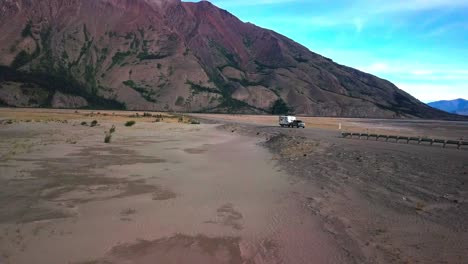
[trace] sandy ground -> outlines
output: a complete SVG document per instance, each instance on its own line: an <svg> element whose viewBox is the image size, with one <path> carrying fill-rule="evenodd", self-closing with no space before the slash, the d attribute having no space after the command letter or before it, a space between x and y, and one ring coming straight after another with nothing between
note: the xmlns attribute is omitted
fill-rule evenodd
<svg viewBox="0 0 468 264"><path fill-rule="evenodd" d="M433 146L346 139L339 137L338 123L342 123L342 129L359 131L370 129L384 133L422 135L452 138L467 137L468 124L461 122L371 120L354 119L305 118L307 129L278 128L277 117L268 116L208 115L171 115L155 113L159 117L136 117L136 112L129 112L17 109L0 109L0 263L330 263L466 263L468 252L468 150ZM113 125L117 128L109 144L104 143L105 132ZM123 125L127 120L135 120L136 124L130 128ZM190 124L192 118L202 119L202 125ZM89 127L92 120L98 120L98 126Z"/></svg>
<svg viewBox="0 0 468 264"><path fill-rule="evenodd" d="M14 118L14 123L3 123L0 128L0 263L251 263L347 263L359 257L359 253L351 257L324 227L320 218L309 213L295 192L290 176L280 169L270 152L259 145L262 139L244 136L220 130L209 124L196 125L163 122L153 123L150 118L137 118L134 127L123 126L128 117L95 115L91 117L86 113L56 113L5 110L1 112L2 119ZM104 144L104 134L113 124L117 127L110 144ZM82 126L81 121L89 123L95 118L100 124L94 127Z"/></svg>
<svg viewBox="0 0 468 264"><path fill-rule="evenodd" d="M454 146L443 148L439 145L431 146L427 144L418 145L342 138L338 130L323 128L326 124L317 123L313 126L305 129L289 128L280 128L277 124L261 123L268 117L259 117L258 125L253 117L240 116L236 118L229 116L225 121L217 115L213 118L226 124L222 128L233 133L260 137L266 140L264 144L274 155L281 167L294 177L292 183L299 197L311 213L320 217L328 230L341 245L353 255L359 252L364 255L363 262L372 263L465 263L468 258L468 176L468 149L457 150ZM330 120L326 122L350 122L357 124L363 123L361 129L369 124L385 124L385 131L398 131L402 128L418 135L422 126L432 125L448 132L440 136L466 135L468 123L459 122L372 120Z"/></svg>

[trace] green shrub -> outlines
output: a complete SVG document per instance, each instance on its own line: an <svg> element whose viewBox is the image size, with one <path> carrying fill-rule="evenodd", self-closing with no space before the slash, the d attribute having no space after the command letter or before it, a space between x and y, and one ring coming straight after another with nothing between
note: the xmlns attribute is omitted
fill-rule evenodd
<svg viewBox="0 0 468 264"><path fill-rule="evenodd" d="M136 122L132 120L131 121L127 121L125 124L126 127L130 127L134 125Z"/></svg>
<svg viewBox="0 0 468 264"><path fill-rule="evenodd" d="M109 131L110 133L114 133L116 130L116 128L113 124Z"/></svg>
<svg viewBox="0 0 468 264"><path fill-rule="evenodd" d="M29 20L26 24L21 34L23 38L30 36L32 37L32 21Z"/></svg>
<svg viewBox="0 0 468 264"><path fill-rule="evenodd" d="M280 98L276 100L271 107L271 113L275 115L287 114L290 113L291 110L285 102Z"/></svg>
<svg viewBox="0 0 468 264"><path fill-rule="evenodd" d="M81 122L82 127L83 126L87 126L87 122L86 121L82 121L84 122Z"/></svg>
<svg viewBox="0 0 468 264"><path fill-rule="evenodd" d="M175 102L175 105L180 106L182 106L184 104L185 100L185 98L181 96L178 96Z"/></svg>
<svg viewBox="0 0 468 264"><path fill-rule="evenodd" d="M92 127L96 126L98 123L98 121L97 120L93 120L90 125Z"/></svg>

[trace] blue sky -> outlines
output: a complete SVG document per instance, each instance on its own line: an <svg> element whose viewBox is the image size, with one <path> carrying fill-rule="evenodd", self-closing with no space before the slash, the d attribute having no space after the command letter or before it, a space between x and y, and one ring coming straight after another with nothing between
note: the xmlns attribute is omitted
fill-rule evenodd
<svg viewBox="0 0 468 264"><path fill-rule="evenodd" d="M389 80L399 87L424 102L461 98L468 99L468 0L348 0L211 0L213 4L227 10L246 22L250 22L262 27L274 30L300 43L315 52L330 58L339 63L359 69Z"/></svg>

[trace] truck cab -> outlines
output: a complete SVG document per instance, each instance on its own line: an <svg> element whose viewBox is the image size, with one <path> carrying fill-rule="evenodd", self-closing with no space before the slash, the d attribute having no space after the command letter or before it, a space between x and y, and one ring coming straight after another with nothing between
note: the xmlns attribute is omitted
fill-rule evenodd
<svg viewBox="0 0 468 264"><path fill-rule="evenodd" d="M305 123L301 120L295 120L291 123L291 127L304 128L305 128Z"/></svg>

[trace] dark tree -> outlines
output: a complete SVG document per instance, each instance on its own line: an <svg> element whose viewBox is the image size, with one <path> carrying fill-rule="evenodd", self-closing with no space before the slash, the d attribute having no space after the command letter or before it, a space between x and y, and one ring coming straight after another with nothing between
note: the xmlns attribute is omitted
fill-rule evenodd
<svg viewBox="0 0 468 264"><path fill-rule="evenodd" d="M276 100L271 107L271 113L275 115L287 114L290 113L290 109L291 110L285 102L280 98Z"/></svg>

